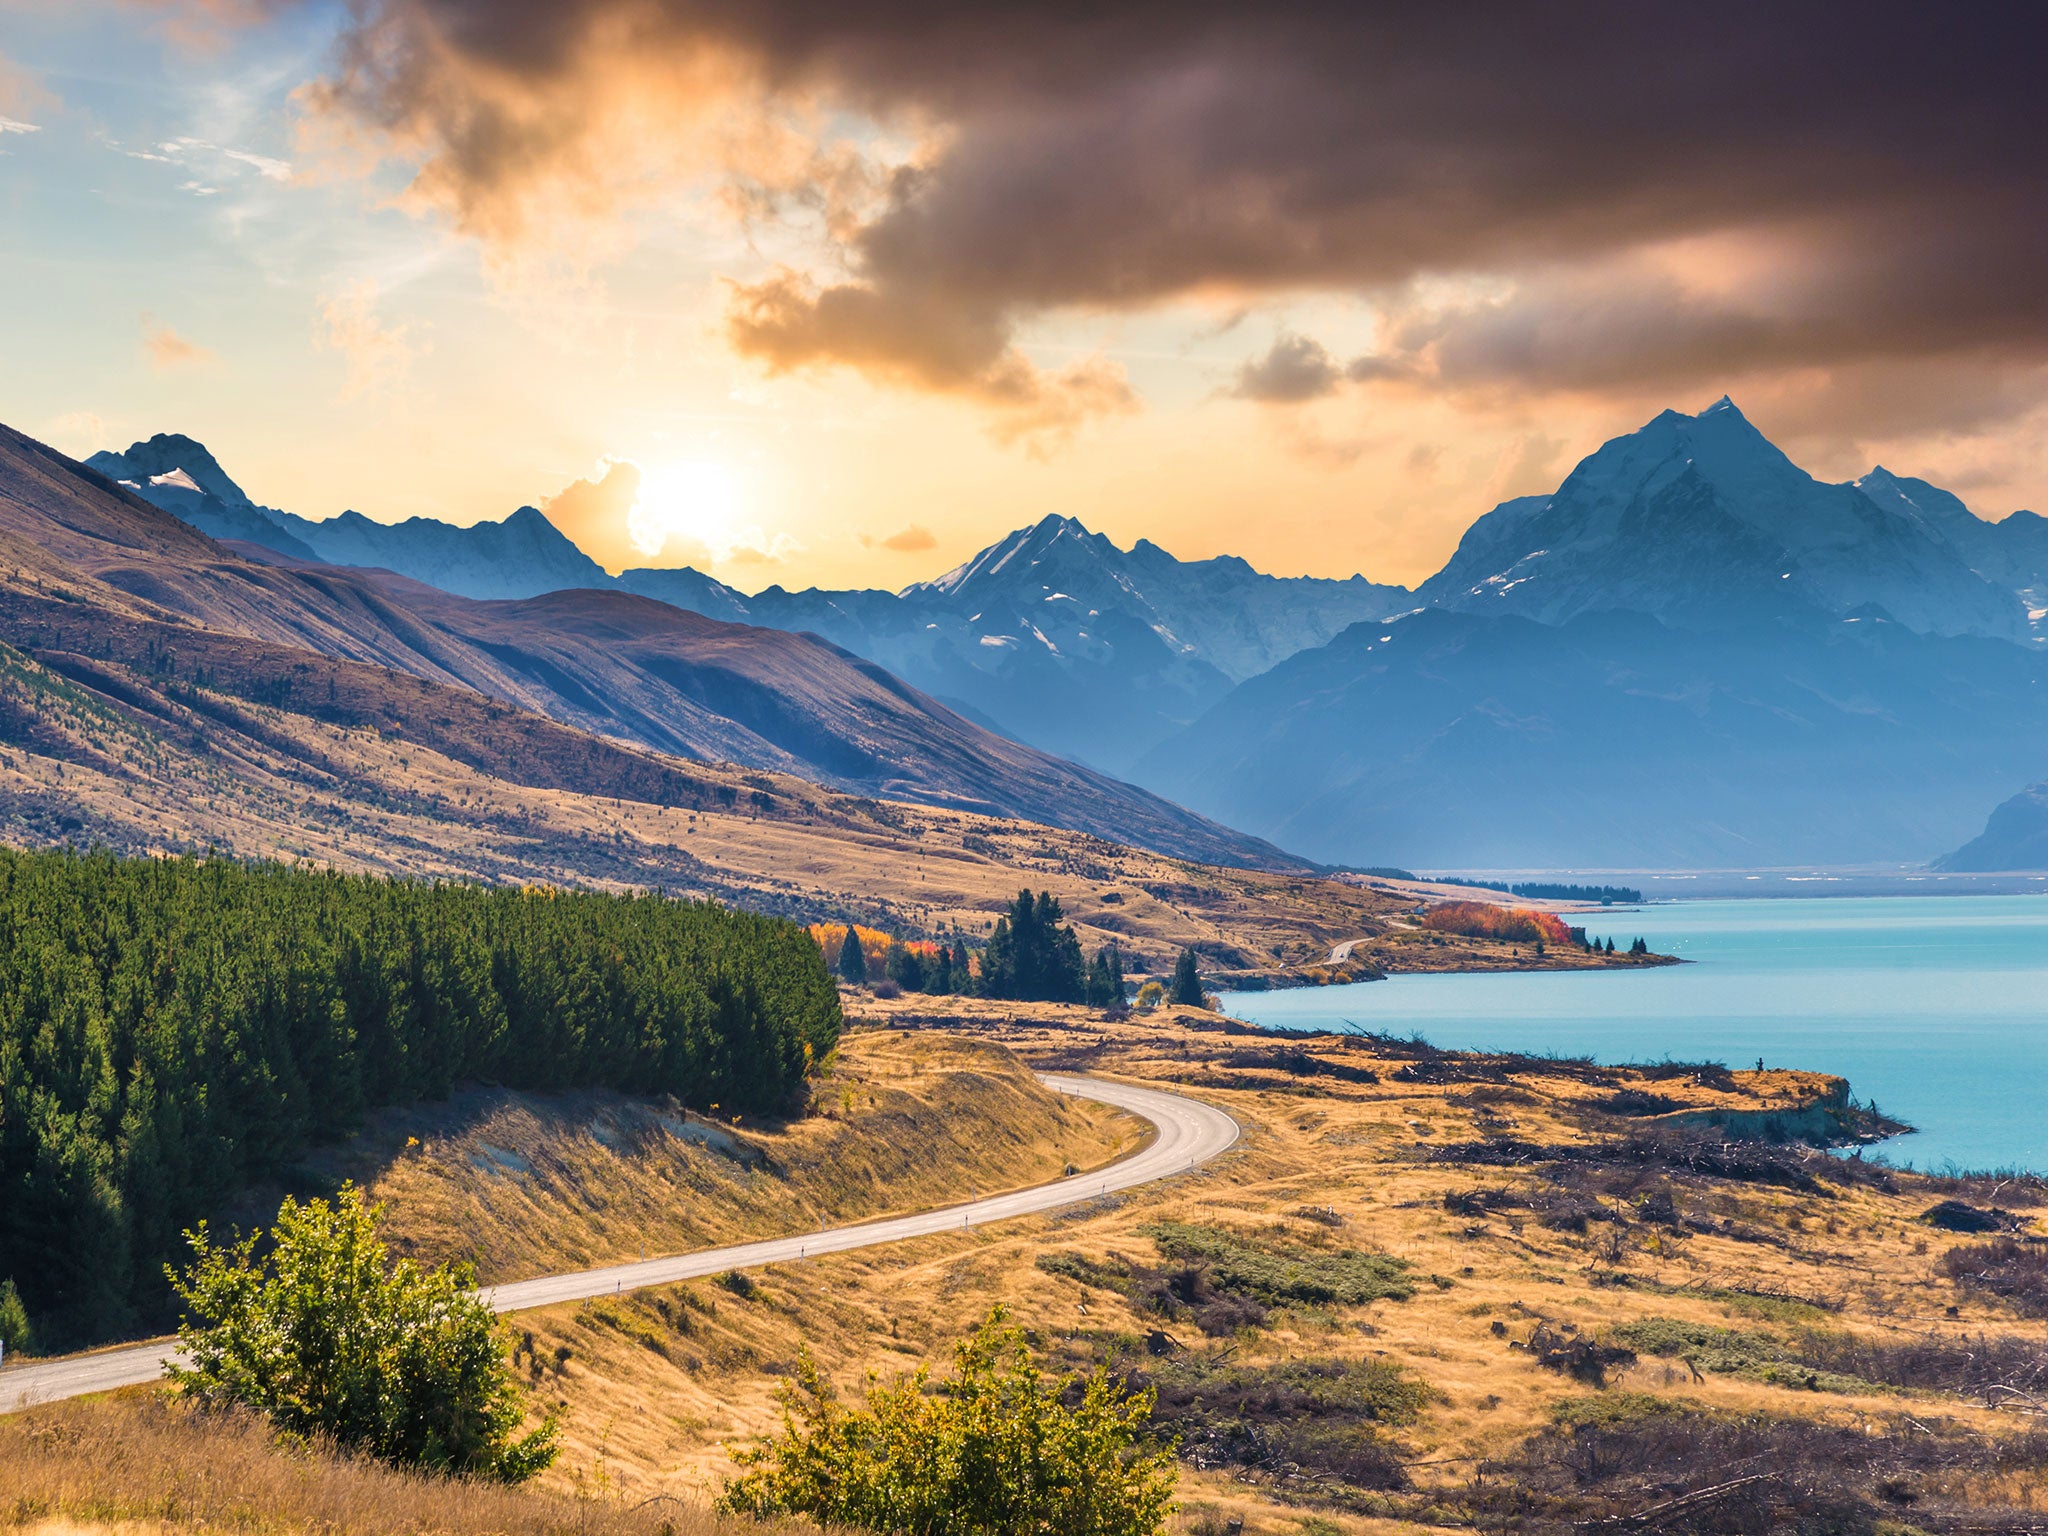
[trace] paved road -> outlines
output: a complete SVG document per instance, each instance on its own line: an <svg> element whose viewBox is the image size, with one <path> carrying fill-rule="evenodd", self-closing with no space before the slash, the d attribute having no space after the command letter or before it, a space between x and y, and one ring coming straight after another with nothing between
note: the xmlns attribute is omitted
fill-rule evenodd
<svg viewBox="0 0 2048 1536"><path fill-rule="evenodd" d="M1227 1150L1239 1137L1237 1124L1219 1108L1172 1093L1068 1075L1039 1074L1041 1081L1055 1091L1112 1105L1152 1123L1157 1134L1138 1152L1096 1172L935 1210L799 1235L501 1285L483 1291L496 1310L506 1312L899 1241L1045 1211L1152 1182L1186 1170ZM167 1343L155 1343L0 1369L0 1412L155 1380L174 1351Z"/></svg>

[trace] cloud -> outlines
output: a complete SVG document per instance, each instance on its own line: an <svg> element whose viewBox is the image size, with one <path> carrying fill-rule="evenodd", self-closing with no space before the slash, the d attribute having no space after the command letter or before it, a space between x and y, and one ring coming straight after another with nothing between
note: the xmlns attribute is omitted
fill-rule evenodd
<svg viewBox="0 0 2048 1536"><path fill-rule="evenodd" d="M408 338L408 325L387 326L375 315L379 289L373 281L365 279L352 284L336 296L321 296L314 332L314 345L341 352L348 367L341 394L344 400L397 387L408 377L417 349Z"/></svg>
<svg viewBox="0 0 2048 1536"><path fill-rule="evenodd" d="M288 162L242 150L225 149L220 152L228 159L250 166L266 179L279 182L288 181L292 174L292 167Z"/></svg>
<svg viewBox="0 0 2048 1536"><path fill-rule="evenodd" d="M5 55L0 53L0 136L11 134L33 134L41 131L41 125L27 120L29 115L59 108L62 104L37 76Z"/></svg>
<svg viewBox="0 0 2048 1536"><path fill-rule="evenodd" d="M552 523L597 563L613 573L645 562L646 551L632 539L629 520L641 487L642 473L638 465L628 460L601 460L592 478L578 479L556 495L542 501L541 509Z"/></svg>
<svg viewBox="0 0 2048 1536"><path fill-rule="evenodd" d="M1127 414L1137 408L1137 398L1120 366L1101 358L1086 358L1056 373L1039 368L1013 345L998 318L919 297L911 299L856 282L819 288L794 272L783 271L755 285L735 286L727 333L736 350L765 364L772 375L816 367L847 366L871 377L967 399L991 411L991 431L1000 439L1047 452L1069 440L1091 418Z"/></svg>
<svg viewBox="0 0 2048 1536"><path fill-rule="evenodd" d="M160 371L210 367L218 362L217 355L209 349L185 338L166 325L158 323L150 316L144 314L142 342L144 353L153 367Z"/></svg>
<svg viewBox="0 0 2048 1536"><path fill-rule="evenodd" d="M1336 7L1293 0L1251 10L1210 0L1097 7L990 7L941 14L896 0L852 8L761 0L362 0L332 73L304 98L313 118L416 170L408 197L501 252L566 241L584 258L630 238L632 214L709 183L737 190L732 204L818 252L803 270L746 280L732 291L731 339L771 369L846 367L884 384L972 400L1021 442L1054 443L1088 417L1133 408L1131 388L1099 366L1071 379L1028 362L1028 329L1043 318L1127 313L1190 300L1232 308L1320 293L1400 306L1443 281L1516 284L1524 297L1445 327L1416 382L1498 379L1525 390L1623 390L1685 371L1855 365L1865 357L2048 356L2048 215L2032 147L2048 136L2048 105L2004 10L1875 5L1848 27L1827 7L1664 8L1607 0L1570 7ZM1605 295L1568 275L1667 257L1669 286ZM1749 243L1772 259L1712 272L1714 243ZM1244 384L1301 390L1336 380L1299 368ZM1554 340L1582 322L1599 337L1560 350Z"/></svg>
<svg viewBox="0 0 2048 1536"><path fill-rule="evenodd" d="M1323 345L1312 338L1283 331L1264 355L1241 366L1231 393L1245 399L1270 403L1297 403L1319 397L1334 391L1344 374Z"/></svg>
<svg viewBox="0 0 2048 1536"><path fill-rule="evenodd" d="M879 547L898 553L916 553L928 551L937 547L938 540L930 530L921 525L913 523L896 533L877 540L865 535L860 540L865 547Z"/></svg>

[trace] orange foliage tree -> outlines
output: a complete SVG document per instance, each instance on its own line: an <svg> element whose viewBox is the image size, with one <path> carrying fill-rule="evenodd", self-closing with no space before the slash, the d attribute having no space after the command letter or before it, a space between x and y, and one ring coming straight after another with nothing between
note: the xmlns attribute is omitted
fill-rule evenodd
<svg viewBox="0 0 2048 1536"><path fill-rule="evenodd" d="M853 925L853 930L860 940L871 974L879 973L890 947L897 942L889 933L861 925ZM822 950L828 968L836 968L848 925L831 923L813 923L808 930ZM905 946L927 961L935 960L939 953L939 945L929 941L903 941Z"/></svg>
<svg viewBox="0 0 2048 1536"><path fill-rule="evenodd" d="M1566 945L1574 943L1569 928L1555 913L1474 901L1452 901L1433 906L1418 921L1423 928L1464 936L1514 942Z"/></svg>

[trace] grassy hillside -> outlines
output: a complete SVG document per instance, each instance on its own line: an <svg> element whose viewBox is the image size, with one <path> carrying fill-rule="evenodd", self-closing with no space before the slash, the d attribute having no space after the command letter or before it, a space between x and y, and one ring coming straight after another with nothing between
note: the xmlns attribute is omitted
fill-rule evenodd
<svg viewBox="0 0 2048 1536"><path fill-rule="evenodd" d="M521 1316L572 1434L557 1481L692 1498L717 1484L733 1442L772 1421L771 1386L804 1342L845 1386L937 1359L993 1299L1004 1299L1053 1351L1079 1363L1108 1355L1162 1391L1160 1425L1182 1435L1187 1529L1217 1531L1235 1517L1255 1536L1432 1529L1564 1531L1755 1475L1674 1531L2030 1529L2042 1522L2048 1447L2019 1408L2048 1352L2043 1292L1989 1290L1997 1237L1946 1231L1954 1200L2038 1232L2048 1196L2038 1181L1957 1181L1902 1174L1779 1140L1724 1140L1704 1119L1740 1135L1856 1129L1841 1082L1810 1073L1639 1067L1433 1052L1406 1042L1234 1035L1195 1015L1115 1026L1054 1005L983 1005L953 1026L989 1032L1041 1064L1178 1086L1228 1108L1246 1129L1238 1150L1186 1177L1051 1216L758 1272L744 1289L701 1282Z"/></svg>
<svg viewBox="0 0 2048 1536"><path fill-rule="evenodd" d="M559 727L460 689L415 682L393 691L381 669L335 664L294 686L313 701L258 702L205 685L64 652L37 657L0 643L0 839L23 846L94 842L131 854L206 849L385 873L669 890L812 920L858 920L901 932L984 931L1021 885L1055 890L1091 946L1116 938L1139 962L1163 969L1180 946L1195 945L1216 974L1320 980L1399 970L1607 964L1556 948L1540 961L1524 947L1419 933L1404 921L1418 897L1295 873L1198 865L1085 833L961 811L848 796L790 777L678 760ZM1355 941L1346 963L1328 963L1333 947Z"/></svg>
<svg viewBox="0 0 2048 1536"><path fill-rule="evenodd" d="M313 1168L327 1181L351 1176L387 1207L386 1235L397 1252L432 1262L466 1258L487 1283L793 1232L945 1204L982 1192L1058 1179L1065 1167L1093 1168L1135 1145L1141 1128L1109 1108L1056 1095L1038 1084L1016 1056L998 1044L942 1035L898 1037L869 1033L845 1041L813 1086L811 1113L795 1118L687 1114L674 1104L599 1092L539 1094L470 1087L444 1102L382 1112L361 1134L317 1160Z"/></svg>

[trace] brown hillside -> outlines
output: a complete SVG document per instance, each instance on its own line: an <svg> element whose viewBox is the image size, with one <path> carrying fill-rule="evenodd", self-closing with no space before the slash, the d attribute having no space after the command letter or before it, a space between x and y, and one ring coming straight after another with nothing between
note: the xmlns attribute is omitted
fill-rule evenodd
<svg viewBox="0 0 2048 1536"><path fill-rule="evenodd" d="M680 757L785 773L867 794L957 806L1092 831L1188 858L1265 867L1301 867L1277 849L1202 819L1148 793L981 729L884 672L814 637L726 624L622 592L575 591L517 603L473 603L388 574L251 558L207 538L54 450L0 427L0 637L35 656L64 654L144 668L160 679L305 710L419 735L410 710L364 693L407 695L423 684L458 688L571 727ZM337 664L370 665L397 676L351 675L351 702L342 708Z"/></svg>

